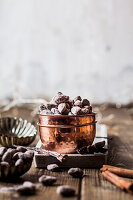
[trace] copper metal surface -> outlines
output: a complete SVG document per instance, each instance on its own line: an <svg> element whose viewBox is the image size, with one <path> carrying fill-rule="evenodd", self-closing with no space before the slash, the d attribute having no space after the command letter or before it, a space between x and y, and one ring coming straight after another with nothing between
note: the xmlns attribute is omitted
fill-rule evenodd
<svg viewBox="0 0 133 200"><path fill-rule="evenodd" d="M55 115L54 116L48 115L39 115L39 125L40 137L45 149L47 150L54 151L65 154L68 153L73 153L79 148L92 144L95 136L96 130L95 114L93 113L94 114L75 116L67 116L63 115L59 116Z"/></svg>
<svg viewBox="0 0 133 200"><path fill-rule="evenodd" d="M39 122L40 124L45 126L46 125L81 125L95 122L95 113L91 113L93 114L83 115L43 115L39 114L38 117L39 115Z"/></svg>

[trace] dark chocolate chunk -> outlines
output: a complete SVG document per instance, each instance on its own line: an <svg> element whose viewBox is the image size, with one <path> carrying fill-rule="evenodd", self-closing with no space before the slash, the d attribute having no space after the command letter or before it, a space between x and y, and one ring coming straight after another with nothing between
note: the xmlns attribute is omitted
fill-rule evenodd
<svg viewBox="0 0 133 200"><path fill-rule="evenodd" d="M66 103L62 103L58 105L58 111L62 114L66 111L67 107L66 109Z"/></svg>
<svg viewBox="0 0 133 200"><path fill-rule="evenodd" d="M89 109L84 107L84 108L81 109L82 114L83 114L86 115L84 114L89 114Z"/></svg>
<svg viewBox="0 0 133 200"><path fill-rule="evenodd" d="M49 110L48 109L46 110L41 111L41 114L44 115L52 115L53 113Z"/></svg>
<svg viewBox="0 0 133 200"><path fill-rule="evenodd" d="M8 162L2 162L0 163L1 169L1 177L4 176L6 177L8 175L10 166Z"/></svg>
<svg viewBox="0 0 133 200"><path fill-rule="evenodd" d="M10 163L12 158L12 153L10 151L6 151L2 157L2 161Z"/></svg>
<svg viewBox="0 0 133 200"><path fill-rule="evenodd" d="M49 164L51 165L47 165L47 170L55 172L58 172L59 170L59 166L56 164Z"/></svg>
<svg viewBox="0 0 133 200"><path fill-rule="evenodd" d="M59 96L63 95L63 93L61 92L57 92L58 97Z"/></svg>
<svg viewBox="0 0 133 200"><path fill-rule="evenodd" d="M67 185L62 185L64 186L59 186L57 189L57 193L63 196L69 197L70 196L74 196L75 195L75 191L71 186Z"/></svg>
<svg viewBox="0 0 133 200"><path fill-rule="evenodd" d="M44 105L40 105L39 110L41 111L47 109L46 105L42 104Z"/></svg>
<svg viewBox="0 0 133 200"><path fill-rule="evenodd" d="M92 106L91 108L90 103L87 99L83 99L79 96L77 96L74 100L70 100L69 98L70 97L62 94L64 93L58 92L56 96L53 97L51 101L47 104L45 105L41 105L40 108L40 114L45 115L83 115L92 113Z"/></svg>
<svg viewBox="0 0 133 200"><path fill-rule="evenodd" d="M55 102L55 104L65 103L69 102L69 96L63 95L62 93L58 93L54 98L53 96L52 102Z"/></svg>
<svg viewBox="0 0 133 200"><path fill-rule="evenodd" d="M22 159L18 159L15 164L16 168L18 166L23 166L24 164L23 160Z"/></svg>
<svg viewBox="0 0 133 200"><path fill-rule="evenodd" d="M12 158L13 156L17 151L16 149L15 149L11 149L10 151ZM8 150L7 152L9 152Z"/></svg>
<svg viewBox="0 0 133 200"><path fill-rule="evenodd" d="M36 189L35 184L32 183L28 181L27 181L22 184L24 185L22 185L17 188L17 192L21 194L22 195L31 195L35 193L36 191Z"/></svg>
<svg viewBox="0 0 133 200"><path fill-rule="evenodd" d="M19 152L26 152L28 150L26 148L22 146L19 146L15 149Z"/></svg>
<svg viewBox="0 0 133 200"><path fill-rule="evenodd" d="M69 102L68 102L70 106L70 108L72 108L74 104L74 100L69 100Z"/></svg>
<svg viewBox="0 0 133 200"><path fill-rule="evenodd" d="M33 155L29 153L28 153L24 152L26 153L20 154L18 155L21 160L22 158L22 160L27 162L32 160L33 159Z"/></svg>
<svg viewBox="0 0 133 200"><path fill-rule="evenodd" d="M91 115L92 111L92 106L90 106L89 108L89 112Z"/></svg>
<svg viewBox="0 0 133 200"><path fill-rule="evenodd" d="M56 182L57 178L52 176L47 176L43 175L39 178L39 182L43 184L44 185L48 186L52 185Z"/></svg>
<svg viewBox="0 0 133 200"><path fill-rule="evenodd" d="M24 153L27 154L29 154L31 157L32 159L34 155L34 151L30 150L28 150Z"/></svg>
<svg viewBox="0 0 133 200"><path fill-rule="evenodd" d="M87 154L88 153L87 146L85 146L80 148L76 151L80 154Z"/></svg>
<svg viewBox="0 0 133 200"><path fill-rule="evenodd" d="M98 151L101 153L105 153L109 150L106 148L105 148L101 147L103 148L98 148Z"/></svg>
<svg viewBox="0 0 133 200"><path fill-rule="evenodd" d="M7 148L5 147L0 147L0 157L4 156L3 155L7 150Z"/></svg>
<svg viewBox="0 0 133 200"><path fill-rule="evenodd" d="M51 111L54 115L59 115L60 113L57 108L52 108Z"/></svg>
<svg viewBox="0 0 133 200"><path fill-rule="evenodd" d="M79 96L78 96L74 98L74 102L78 101L76 100L82 101L82 98Z"/></svg>
<svg viewBox="0 0 133 200"><path fill-rule="evenodd" d="M82 102L82 106L90 106L90 101L89 103L88 99L83 99Z"/></svg>
<svg viewBox="0 0 133 200"><path fill-rule="evenodd" d="M76 100L78 101L75 101L74 106L77 106L82 107L82 102L80 100Z"/></svg>
<svg viewBox="0 0 133 200"><path fill-rule="evenodd" d="M93 146L87 146L87 152L90 154L94 154L94 153L96 150L97 149Z"/></svg>
<svg viewBox="0 0 133 200"><path fill-rule="evenodd" d="M1 166L5 166L9 168L9 166L10 166L8 162L1 162L0 164Z"/></svg>
<svg viewBox="0 0 133 200"><path fill-rule="evenodd" d="M71 168L68 170L68 174L75 178L81 178L83 175L83 170L79 168Z"/></svg>
<svg viewBox="0 0 133 200"><path fill-rule="evenodd" d="M16 161L17 160L19 159L19 155L24 154L21 152L17 152L13 155L12 159Z"/></svg>
<svg viewBox="0 0 133 200"><path fill-rule="evenodd" d="M46 105L46 109L51 110L53 108L57 108L57 104L49 103Z"/></svg>
<svg viewBox="0 0 133 200"><path fill-rule="evenodd" d="M100 148L105 146L105 141L100 141L102 142L98 142L93 145L95 148Z"/></svg>
<svg viewBox="0 0 133 200"><path fill-rule="evenodd" d="M74 106L71 110L72 114L77 115L81 114L81 108L78 106Z"/></svg>

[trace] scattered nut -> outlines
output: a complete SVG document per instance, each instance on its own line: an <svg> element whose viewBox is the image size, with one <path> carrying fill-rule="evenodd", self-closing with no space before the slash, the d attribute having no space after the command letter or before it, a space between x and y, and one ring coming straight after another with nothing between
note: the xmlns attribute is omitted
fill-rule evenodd
<svg viewBox="0 0 133 200"><path fill-rule="evenodd" d="M10 151L6 151L3 156L2 159L2 161L10 163L12 158L12 155Z"/></svg>
<svg viewBox="0 0 133 200"><path fill-rule="evenodd" d="M89 103L88 99L83 99L82 102L82 106L90 106L90 101Z"/></svg>
<svg viewBox="0 0 133 200"><path fill-rule="evenodd" d="M82 100L80 96L78 96L74 98L74 102L78 101L77 100L81 101Z"/></svg>
<svg viewBox="0 0 133 200"><path fill-rule="evenodd" d="M47 170L55 172L58 172L59 170L59 166L56 164L49 164L51 165L47 165Z"/></svg>
<svg viewBox="0 0 133 200"><path fill-rule="evenodd" d="M71 109L71 113L75 115L77 115L81 114L81 108L79 106L75 106Z"/></svg>
<svg viewBox="0 0 133 200"><path fill-rule="evenodd" d="M43 175L39 178L39 182L43 184L43 185L50 186L54 184L56 182L57 178L52 176L47 176Z"/></svg>
<svg viewBox="0 0 133 200"><path fill-rule="evenodd" d="M0 147L0 157L2 157L7 150L7 148L5 147Z"/></svg>
<svg viewBox="0 0 133 200"><path fill-rule="evenodd" d="M80 100L76 100L78 101L75 101L74 106L77 106L82 107L82 102Z"/></svg>
<svg viewBox="0 0 133 200"><path fill-rule="evenodd" d="M17 160L19 159L19 155L24 154L21 152L17 152L13 155L12 159L16 161Z"/></svg>
<svg viewBox="0 0 133 200"><path fill-rule="evenodd" d="M58 110L61 114L65 113L65 112L67 108L66 107L66 103L60 103L58 106Z"/></svg>
<svg viewBox="0 0 133 200"><path fill-rule="evenodd" d="M35 193L36 192L36 188L34 184L31 182L27 181L22 184L24 185L22 185L17 188L17 192L23 195L31 195Z"/></svg>
<svg viewBox="0 0 133 200"><path fill-rule="evenodd" d="M75 195L75 191L72 187L68 185L63 185L65 186L59 186L57 189L57 193L63 196L69 197L70 196L74 196Z"/></svg>
<svg viewBox="0 0 133 200"><path fill-rule="evenodd" d="M23 166L24 164L23 160L22 159L18 159L15 164L16 168L18 166Z"/></svg>
<svg viewBox="0 0 133 200"><path fill-rule="evenodd" d="M83 170L79 168L71 168L68 170L68 174L75 178L81 178L83 175Z"/></svg>
<svg viewBox="0 0 133 200"><path fill-rule="evenodd" d="M83 101L80 96L78 96L73 100L70 99L69 96L63 95L63 93L59 92L58 92L56 96L53 97L51 101L47 104L45 105L41 105L39 110L40 114L45 115L78 115L83 115L87 114L92 113L92 106L91 108L90 103L87 99L83 99Z"/></svg>
<svg viewBox="0 0 133 200"><path fill-rule="evenodd" d="M28 150L26 148L22 146L19 146L15 149L19 152L26 152Z"/></svg>
<svg viewBox="0 0 133 200"><path fill-rule="evenodd" d="M89 109L87 108L82 108L81 110L82 114L89 114Z"/></svg>

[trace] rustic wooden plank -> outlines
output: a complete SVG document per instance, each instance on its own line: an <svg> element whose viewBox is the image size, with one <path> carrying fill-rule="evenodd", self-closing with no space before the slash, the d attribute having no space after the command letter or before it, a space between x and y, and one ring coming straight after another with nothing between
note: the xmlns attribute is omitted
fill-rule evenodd
<svg viewBox="0 0 133 200"><path fill-rule="evenodd" d="M105 200L103 199L110 200L114 199L117 200L131 200L133 197L133 196L129 194L124 192L117 188L112 184L104 179L99 171L100 170L88 169L86 170L84 170L84 172L86 176L83 178L81 188L81 200L101 200Z"/></svg>
<svg viewBox="0 0 133 200"><path fill-rule="evenodd" d="M22 176L21 179L14 183L15 182L10 182L6 183L4 182L0 182L0 188L4 187L8 187L21 184L22 183L25 181L31 181L34 183L38 184L38 179L42 174L56 176L57 178L57 183L53 186L47 186L49 187L43 186L39 186L37 193L34 195L26 197L26 199L33 200L37 199L40 200L48 199L49 200L56 200L67 199L62 197L56 193L56 190L59 185L69 185L73 187L76 191L76 195L74 197L68 198L71 200L78 200L79 198L79 193L80 179L75 179L68 175L67 171L57 172L51 172L47 170L40 169L40 170L35 168L33 165L29 172ZM11 199L20 200L24 200L25 198L25 196L20 195L15 192L11 193L9 192L5 192L7 193L0 193L0 199L8 199L13 200Z"/></svg>
<svg viewBox="0 0 133 200"><path fill-rule="evenodd" d="M133 139L132 135L133 125L132 119L129 115L126 109L119 109L121 110L113 109L108 109L104 111L103 112L103 116L106 120L106 116L107 116L113 113L115 117L111 120L107 122L107 121L104 123L108 125L108 131L109 135L112 139L113 140L109 140L108 164L128 168L133 168ZM132 200L133 196L122 191L118 188L103 178L99 170L89 169L85 170L84 171L86 175L83 179L81 186L81 200L86 200L90 199L95 200L95 199L102 200L106 199L107 200L113 200L111 199L120 200Z"/></svg>

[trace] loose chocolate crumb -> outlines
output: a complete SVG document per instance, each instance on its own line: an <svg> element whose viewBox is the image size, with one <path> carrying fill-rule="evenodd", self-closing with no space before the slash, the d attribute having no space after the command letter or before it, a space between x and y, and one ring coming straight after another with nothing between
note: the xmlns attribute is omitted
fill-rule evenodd
<svg viewBox="0 0 133 200"><path fill-rule="evenodd" d="M56 182L57 178L52 176L47 176L43 175L39 178L39 182L46 186L50 186L54 184Z"/></svg>
<svg viewBox="0 0 133 200"><path fill-rule="evenodd" d="M57 193L63 196L67 197L74 196L75 195L75 191L71 186L67 185L62 185L64 186L59 186L57 189Z"/></svg>
<svg viewBox="0 0 133 200"><path fill-rule="evenodd" d="M59 170L59 166L56 164L49 164L51 165L47 165L47 170L55 172L58 172Z"/></svg>
<svg viewBox="0 0 133 200"><path fill-rule="evenodd" d="M79 168L71 168L68 170L68 174L75 178L81 178L83 175L83 170Z"/></svg>

